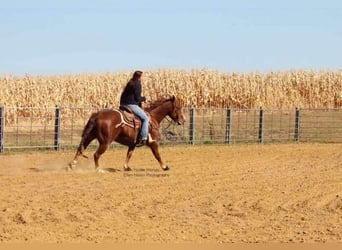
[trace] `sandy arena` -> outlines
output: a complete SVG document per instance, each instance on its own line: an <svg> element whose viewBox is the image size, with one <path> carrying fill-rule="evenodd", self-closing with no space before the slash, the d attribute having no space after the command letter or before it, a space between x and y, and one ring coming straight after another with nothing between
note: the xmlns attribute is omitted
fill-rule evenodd
<svg viewBox="0 0 342 250"><path fill-rule="evenodd" d="M283 144L279 145L191 146L163 147L159 150L164 160L172 169L162 173L157 162L148 149L138 148L133 156L130 166L135 170L127 173L122 171L126 149L108 150L99 161L106 174L95 173L92 159L81 159L77 169L72 172L65 172L66 165L73 157L74 151L50 152L7 153L0 155L0 242L193 242L197 243L214 242L342 242L342 144ZM88 156L92 156L94 149L84 151Z"/></svg>

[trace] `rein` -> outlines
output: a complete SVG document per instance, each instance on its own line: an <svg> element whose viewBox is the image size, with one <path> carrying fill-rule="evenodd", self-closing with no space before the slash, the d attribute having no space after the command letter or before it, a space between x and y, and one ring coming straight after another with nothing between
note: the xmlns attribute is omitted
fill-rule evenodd
<svg viewBox="0 0 342 250"><path fill-rule="evenodd" d="M167 117L164 118L169 122L167 123L169 123L167 127L163 129L168 129L172 124L173 120L172 122L172 119L170 119Z"/></svg>
<svg viewBox="0 0 342 250"><path fill-rule="evenodd" d="M166 115L164 119L166 119L168 123L167 127L163 129L168 129L172 124L172 119L171 119L167 116ZM150 121L151 128L154 129L159 129L159 126L155 127ZM176 108L175 107L173 102L171 102L172 104L172 109ZM152 116L150 114L151 110L148 112L146 112L150 115L148 116ZM152 105L151 102L150 105Z"/></svg>

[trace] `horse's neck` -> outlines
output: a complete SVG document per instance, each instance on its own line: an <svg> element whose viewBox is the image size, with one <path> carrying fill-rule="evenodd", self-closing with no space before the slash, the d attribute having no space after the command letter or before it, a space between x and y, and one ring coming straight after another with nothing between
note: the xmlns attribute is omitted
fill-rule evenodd
<svg viewBox="0 0 342 250"><path fill-rule="evenodd" d="M158 122L159 125L164 118L165 118L169 111L165 106L167 105L163 104L150 111L150 115Z"/></svg>

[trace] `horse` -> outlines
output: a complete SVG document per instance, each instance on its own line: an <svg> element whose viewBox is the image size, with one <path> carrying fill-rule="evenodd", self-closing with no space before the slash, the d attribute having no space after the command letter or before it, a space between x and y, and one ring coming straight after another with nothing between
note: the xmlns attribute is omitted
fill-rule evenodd
<svg viewBox="0 0 342 250"><path fill-rule="evenodd" d="M130 122L125 117L125 112L121 109L106 109L93 113L90 117L82 132L81 140L73 160L69 164L67 169L71 170L75 168L77 164L77 160L79 156L88 157L83 154L84 151L87 147L94 139L98 139L99 145L94 155L95 170L99 172L103 172L99 165L99 158L108 148L110 144L114 141L124 145L128 146L128 149L124 166L124 171L130 171L131 169L128 164L133 152L138 145L137 142L141 125L140 119L136 117ZM171 98L158 100L151 104L151 106L144 111L150 116L149 129L149 139L147 145L151 150L154 156L159 163L162 170L166 171L170 169L170 167L164 164L159 153L158 145L159 129L160 124L165 117L168 116L176 123L181 126L185 121L180 102L174 95ZM134 118L134 114L130 115Z"/></svg>

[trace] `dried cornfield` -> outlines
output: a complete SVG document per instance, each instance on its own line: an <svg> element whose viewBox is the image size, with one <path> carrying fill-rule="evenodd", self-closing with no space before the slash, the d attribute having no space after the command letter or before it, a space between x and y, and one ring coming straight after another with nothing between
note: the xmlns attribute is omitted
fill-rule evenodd
<svg viewBox="0 0 342 250"><path fill-rule="evenodd" d="M259 73L226 73L204 69L187 71L183 70L164 70L148 71L144 73L143 84L143 94L151 101L170 95L176 95L183 101L184 106L205 107L256 108L261 107L268 108L291 109L295 107L308 108L338 108L342 106L342 70L336 71L294 71ZM70 106L75 107L93 107L97 108L118 106L120 95L124 86L133 72L112 72L114 73L47 76L33 76L27 75L23 77L11 76L0 76L1 89L0 94L0 105L7 106L34 107Z"/></svg>

